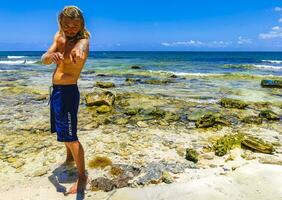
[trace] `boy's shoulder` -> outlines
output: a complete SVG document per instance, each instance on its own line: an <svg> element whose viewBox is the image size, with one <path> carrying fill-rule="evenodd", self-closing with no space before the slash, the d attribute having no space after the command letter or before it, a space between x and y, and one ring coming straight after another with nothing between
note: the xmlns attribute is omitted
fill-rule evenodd
<svg viewBox="0 0 282 200"><path fill-rule="evenodd" d="M55 41L59 44L64 44L66 41L65 37L63 35L59 30L55 35Z"/></svg>

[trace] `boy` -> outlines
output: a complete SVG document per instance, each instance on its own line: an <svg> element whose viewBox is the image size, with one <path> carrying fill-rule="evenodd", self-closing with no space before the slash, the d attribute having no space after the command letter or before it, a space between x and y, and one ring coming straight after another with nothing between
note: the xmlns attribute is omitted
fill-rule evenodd
<svg viewBox="0 0 282 200"><path fill-rule="evenodd" d="M67 154L65 164L70 164L75 161L78 171L78 180L70 189L68 193L73 194L79 192L83 192L87 183L87 178L85 171L84 151L82 146L77 137L77 115L79 104L80 95L77 84L77 81L88 56L89 50L89 43L90 33L86 30L83 15L79 8L72 6L66 6L61 12L58 17L59 31L55 34L54 41L46 53L42 55L42 60L43 64L56 64L56 69L55 69L52 77L53 89L50 99L50 111L51 131L52 133L57 132L57 140L65 143Z"/></svg>

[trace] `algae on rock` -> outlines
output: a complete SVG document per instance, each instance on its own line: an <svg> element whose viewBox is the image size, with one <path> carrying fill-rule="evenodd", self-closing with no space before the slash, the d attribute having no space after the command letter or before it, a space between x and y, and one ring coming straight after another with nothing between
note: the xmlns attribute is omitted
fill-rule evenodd
<svg viewBox="0 0 282 200"><path fill-rule="evenodd" d="M242 141L244 137L244 135L240 133L238 133L234 135L226 135L217 140L213 146L214 151L217 156L223 156L227 153L232 149L237 146L239 147L240 146Z"/></svg>

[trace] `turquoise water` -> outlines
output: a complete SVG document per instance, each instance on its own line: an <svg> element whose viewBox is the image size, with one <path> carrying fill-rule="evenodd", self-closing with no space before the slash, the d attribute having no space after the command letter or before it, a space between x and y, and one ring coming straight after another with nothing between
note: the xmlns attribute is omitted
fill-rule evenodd
<svg viewBox="0 0 282 200"><path fill-rule="evenodd" d="M97 72L114 72L117 70L120 74L123 70L125 73L129 70L131 65L138 65L142 66L142 70L151 71L171 72L179 75L192 74L205 74L209 75L214 74L226 74L235 73L257 75L265 75L282 76L282 52L91 52L84 71L93 70ZM52 71L52 68L43 67L40 63L40 57L44 52L0 52L0 71L22 70L41 71Z"/></svg>
<svg viewBox="0 0 282 200"><path fill-rule="evenodd" d="M94 86L95 81L110 81L116 84L116 90L122 90L138 92L143 92L151 94L158 94L192 100L212 102L216 101L222 97L229 97L254 101L268 101L277 102L281 101L281 89L261 88L260 83L261 79L269 78L282 79L282 52L91 52L84 68L79 82L81 87L90 88ZM24 86L36 86L46 90L51 83L52 72L54 71L55 65L46 66L41 64L40 57L45 52L0 52L0 81L20 80L20 84ZM167 78L173 74L178 75L168 84L156 85L137 83L128 86L125 81L126 77L141 78L142 80L154 78ZM138 65L142 69L130 69L134 65ZM0 88L7 87L5 82ZM108 76L99 76L99 74L104 74Z"/></svg>

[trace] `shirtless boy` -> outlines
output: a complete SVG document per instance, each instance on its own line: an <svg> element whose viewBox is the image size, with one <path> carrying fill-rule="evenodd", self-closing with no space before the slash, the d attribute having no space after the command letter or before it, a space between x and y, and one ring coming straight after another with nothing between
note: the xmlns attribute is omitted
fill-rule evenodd
<svg viewBox="0 0 282 200"><path fill-rule="evenodd" d="M50 99L50 111L51 131L52 133L57 132L57 140L60 142L64 142L67 154L65 164L70 164L75 161L78 171L78 178L76 183L69 189L68 193L73 194L84 190L86 185L87 179L85 172L84 150L77 136L77 114L79 105L80 95L77 84L80 74L88 56L89 50L89 42L90 34L85 27L83 15L79 8L72 6L66 6L61 12L58 17L59 31L55 34L53 43L45 54L42 55L42 60L43 64L56 64L56 69L55 69L52 77L53 89Z"/></svg>

